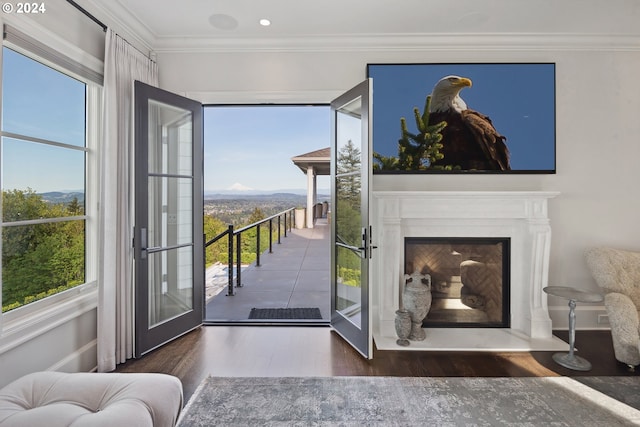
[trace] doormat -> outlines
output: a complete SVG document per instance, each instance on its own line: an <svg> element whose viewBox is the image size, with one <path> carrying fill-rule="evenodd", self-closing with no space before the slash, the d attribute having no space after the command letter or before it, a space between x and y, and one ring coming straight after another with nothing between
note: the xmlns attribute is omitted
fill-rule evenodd
<svg viewBox="0 0 640 427"><path fill-rule="evenodd" d="M252 308L248 319L322 319L321 313L319 308Z"/></svg>

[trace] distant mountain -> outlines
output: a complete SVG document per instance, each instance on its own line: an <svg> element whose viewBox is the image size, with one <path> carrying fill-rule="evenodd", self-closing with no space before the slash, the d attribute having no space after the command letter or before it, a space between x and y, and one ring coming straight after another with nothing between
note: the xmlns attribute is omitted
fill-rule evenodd
<svg viewBox="0 0 640 427"><path fill-rule="evenodd" d="M279 189L277 190L245 190L241 191L233 190L205 190L204 195L205 199L224 198L230 198L230 196L237 198L244 198L248 196L255 196L288 195L299 195L306 196L307 192L306 189ZM331 190L325 189L318 189L318 195L329 195Z"/></svg>
<svg viewBox="0 0 640 427"><path fill-rule="evenodd" d="M277 193L268 192L257 194L248 194L244 192L242 193L205 193L204 200L249 200L258 201L263 200L267 201L282 200L295 200L303 204L306 202L306 193L277 192ZM318 194L318 198L321 200L329 198L329 195Z"/></svg>
<svg viewBox="0 0 640 427"><path fill-rule="evenodd" d="M250 187L244 185L240 183L235 183L226 190L228 191L238 191L242 192L249 191L253 191L254 189Z"/></svg>
<svg viewBox="0 0 640 427"><path fill-rule="evenodd" d="M46 201L53 204L68 203L72 202L76 197L79 203L84 203L84 193L79 191L75 191L63 192L57 191L59 192L51 192L39 193L40 196Z"/></svg>

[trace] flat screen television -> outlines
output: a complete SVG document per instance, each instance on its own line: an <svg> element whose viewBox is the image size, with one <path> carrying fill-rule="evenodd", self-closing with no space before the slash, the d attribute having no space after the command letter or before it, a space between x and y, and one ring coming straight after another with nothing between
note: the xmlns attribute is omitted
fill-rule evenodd
<svg viewBox="0 0 640 427"><path fill-rule="evenodd" d="M555 63L435 63L431 64L367 64L367 76L373 80L373 134L374 174L474 173L491 174L551 174L556 172L555 105Z"/></svg>

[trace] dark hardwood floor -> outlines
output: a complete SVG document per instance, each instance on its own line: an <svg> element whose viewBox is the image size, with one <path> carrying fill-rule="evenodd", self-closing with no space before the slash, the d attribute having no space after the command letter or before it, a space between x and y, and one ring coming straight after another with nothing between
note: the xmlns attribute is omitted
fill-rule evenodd
<svg viewBox="0 0 640 427"><path fill-rule="evenodd" d="M572 371L556 364L552 359L553 352L513 352L505 353L483 352L389 351L375 351L373 360L365 360L336 334L326 327L203 326L142 357L119 365L116 372L159 372L177 376L183 384L186 403L202 380L209 375L220 376L440 376L520 377L533 376L597 376L640 375L640 370L630 373L626 366L615 360L609 331L576 331L577 353L591 362L594 368L587 372ZM556 335L567 342L567 331L556 331Z"/></svg>

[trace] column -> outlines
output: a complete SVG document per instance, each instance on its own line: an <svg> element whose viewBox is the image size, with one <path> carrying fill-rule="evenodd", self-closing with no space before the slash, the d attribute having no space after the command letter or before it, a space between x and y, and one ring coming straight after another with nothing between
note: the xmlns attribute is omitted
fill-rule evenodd
<svg viewBox="0 0 640 427"><path fill-rule="evenodd" d="M314 215L314 206L316 198L316 178L314 168L313 166L308 166L307 171L307 199L306 218L306 222L307 228L314 228L314 223L313 219Z"/></svg>

